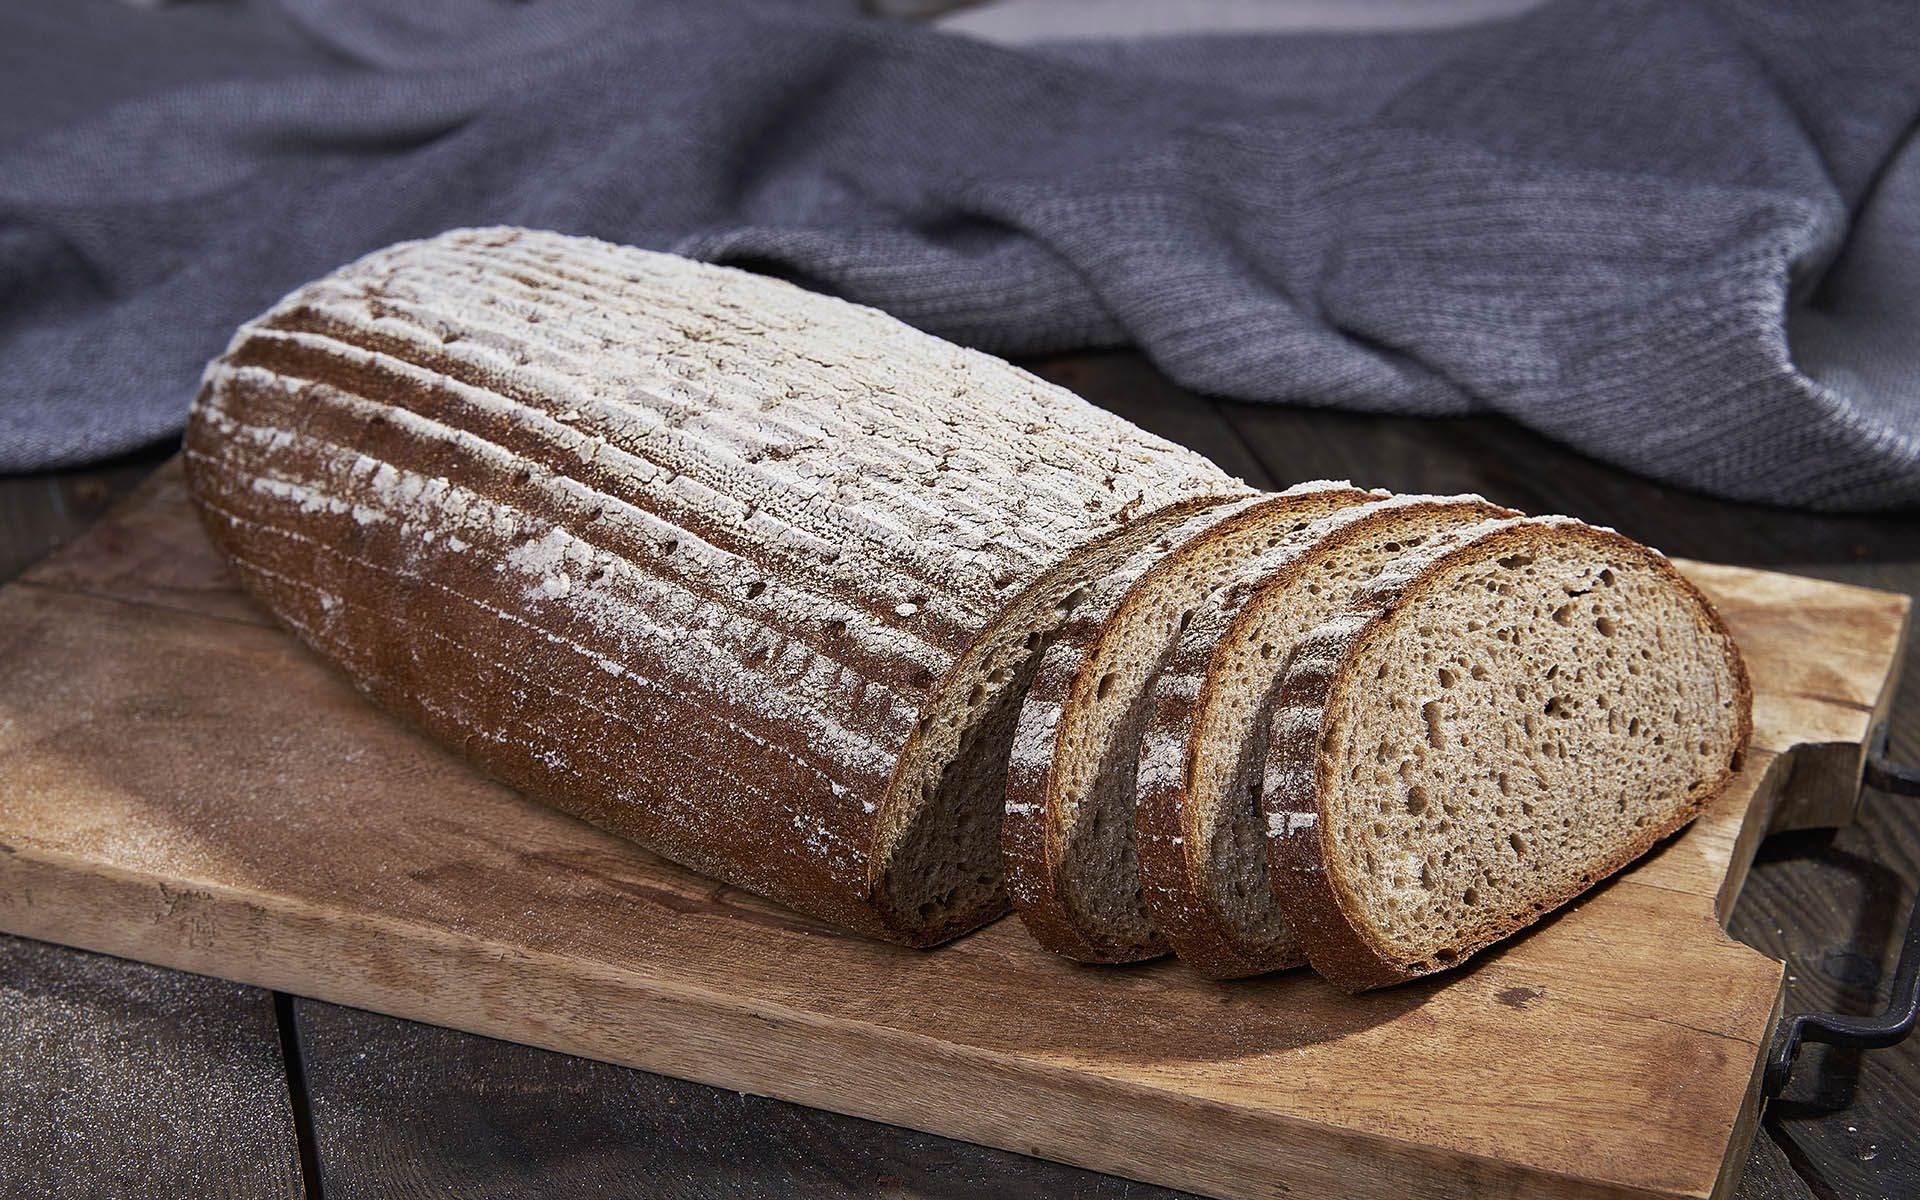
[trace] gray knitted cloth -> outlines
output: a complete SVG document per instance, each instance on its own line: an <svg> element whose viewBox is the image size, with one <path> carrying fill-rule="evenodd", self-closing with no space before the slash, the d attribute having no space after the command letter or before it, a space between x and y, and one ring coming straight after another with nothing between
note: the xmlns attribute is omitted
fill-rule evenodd
<svg viewBox="0 0 1920 1200"><path fill-rule="evenodd" d="M1012 47L797 3L576 0L281 0L275 7L194 3L151 10L77 0L0 7L0 470L43 468L105 457L178 430L202 366L238 324L302 282L378 246L460 225L513 222L773 270L1003 355L1133 343L1182 385L1232 398L1440 416L1492 410L1624 468L1730 497L1830 509L1920 505L1920 26L1906 5L1570 1L1458 29L1384 33L1249 33Z"/></svg>

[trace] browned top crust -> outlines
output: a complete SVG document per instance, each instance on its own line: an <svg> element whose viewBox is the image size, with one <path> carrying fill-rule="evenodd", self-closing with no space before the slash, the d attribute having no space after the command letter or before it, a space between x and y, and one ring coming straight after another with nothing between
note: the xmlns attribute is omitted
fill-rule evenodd
<svg viewBox="0 0 1920 1200"><path fill-rule="evenodd" d="M243 328L208 369L185 439L190 485L208 529L255 597L368 695L515 786L706 873L866 933L926 945L1004 911L996 860L964 866L973 891L916 903L909 888L875 899L965 739L1006 692L1082 565L1124 554L1168 520L1247 489L1205 461L998 360L942 342L876 312L745 273L585 239L497 228L460 231L380 251L297 291Z"/></svg>

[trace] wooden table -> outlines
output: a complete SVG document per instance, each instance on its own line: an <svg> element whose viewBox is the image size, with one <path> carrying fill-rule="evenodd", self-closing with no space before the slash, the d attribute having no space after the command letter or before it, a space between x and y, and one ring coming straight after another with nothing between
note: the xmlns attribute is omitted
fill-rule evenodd
<svg viewBox="0 0 1920 1200"><path fill-rule="evenodd" d="M498 1196L1171 1195L1163 1189L900 1129L345 1008L15 938L0 937L0 1191L0 1195L388 1196L398 1194ZM1499 418L1432 422L1219 403L1176 389L1133 354L1060 358L1035 365L1041 373L1164 435L1196 447L1258 485L1334 476L1404 491L1472 491L1532 512L1560 511L1617 527L1672 554L1779 569L1909 593L1920 592L1920 516L1826 517L1723 503L1638 479L1564 451ZM1734 935L1789 963L1788 1008L1878 1011L1920 871L1920 806L1870 792L1852 828L1777 836L1763 846L1730 925ZM1810 1046L1785 1097L1770 1104L1737 1194L1741 1198L1920 1196L1920 1039L1872 1054ZM0 579L8 578L82 528L172 453L162 447L93 470L0 480ZM1920 665L1909 661L1892 720L1895 758L1920 761Z"/></svg>

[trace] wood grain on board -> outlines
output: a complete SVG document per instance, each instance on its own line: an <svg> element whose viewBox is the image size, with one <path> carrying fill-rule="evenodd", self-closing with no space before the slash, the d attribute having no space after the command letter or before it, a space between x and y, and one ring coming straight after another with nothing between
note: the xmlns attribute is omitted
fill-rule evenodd
<svg viewBox="0 0 1920 1200"><path fill-rule="evenodd" d="M1812 634L1839 674L1815 687L1777 686L1768 663L1803 659L1807 643L1767 647L1779 577L1753 572L1702 572L1753 661L1757 689L1779 712L1736 785L1705 818L1632 871L1462 972L1350 999L1301 972L1224 985L1198 980L1171 962L1092 970L1049 957L1007 921L930 954L865 942L696 876L512 794L380 715L246 604L200 538L172 467L85 539L0 594L0 915L8 930L841 1111L1185 1188L1225 1195L1674 1196L1724 1194L1754 1119L1753 1069L1780 996L1781 965L1725 936L1718 915L1782 788L1799 780L1797 737L1829 738L1842 713L1880 704L1905 627L1906 598L1812 583L1831 618Z"/></svg>

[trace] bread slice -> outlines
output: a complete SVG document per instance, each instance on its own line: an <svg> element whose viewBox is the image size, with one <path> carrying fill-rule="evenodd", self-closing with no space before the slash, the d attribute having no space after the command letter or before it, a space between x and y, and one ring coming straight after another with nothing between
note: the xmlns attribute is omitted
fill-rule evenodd
<svg viewBox="0 0 1920 1200"><path fill-rule="evenodd" d="M1661 556L1611 531L1560 518L1495 524L1458 544L1411 556L1304 641L1284 682L1273 725L1265 801L1273 882L1314 967L1339 987L1358 991L1444 969L1526 926L1630 862L1700 813L1739 768L1751 734L1751 688L1737 648L1711 604Z"/></svg>
<svg viewBox="0 0 1920 1200"><path fill-rule="evenodd" d="M1088 597L1046 652L1023 705L1008 772L1003 851L1009 893L1024 923L1044 947L1082 962L1123 962L1164 954L1167 948L1144 907L1132 842L1136 763L1152 684L1182 630L1182 618L1244 565L1332 512L1384 496L1342 483L1316 482L1213 509L1179 531L1189 536L1179 546L1150 546Z"/></svg>
<svg viewBox="0 0 1920 1200"><path fill-rule="evenodd" d="M1338 610L1369 580L1414 548L1446 538L1487 519L1516 515L1477 497L1404 496L1336 512L1268 555L1243 566L1234 586L1196 612L1156 685L1156 705L1144 739L1135 822L1140 872L1149 912L1183 962L1211 978L1234 978L1299 965L1303 955L1268 881L1260 792L1271 706L1296 642L1323 619Z"/></svg>
<svg viewBox="0 0 1920 1200"><path fill-rule="evenodd" d="M1006 911L999 850L1004 763L1029 662L1084 589L1175 522L1249 490L1206 461L996 359L934 339L882 314L758 276L586 239L499 228L461 231L385 249L299 290L244 327L206 373L185 440L190 484L210 533L256 598L368 695L513 786L712 876L864 933L921 946L948 938Z"/></svg>

